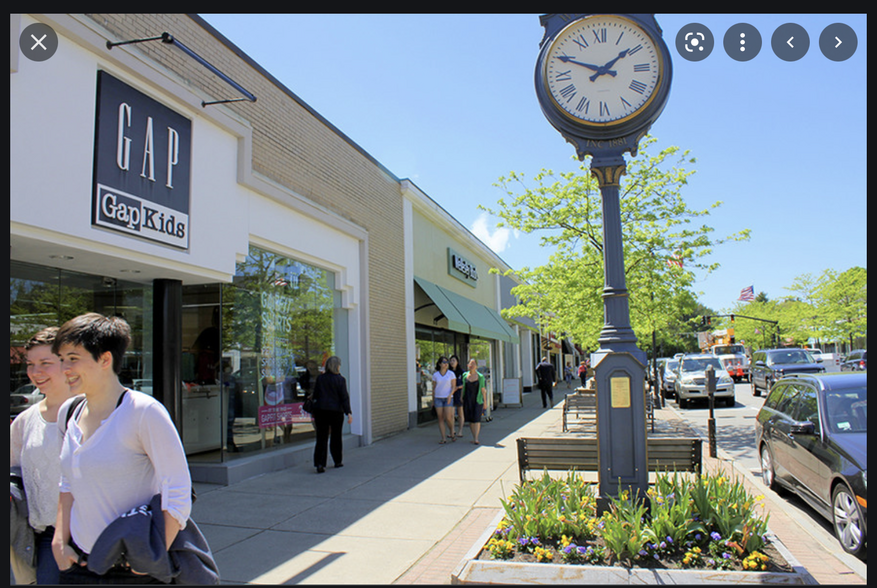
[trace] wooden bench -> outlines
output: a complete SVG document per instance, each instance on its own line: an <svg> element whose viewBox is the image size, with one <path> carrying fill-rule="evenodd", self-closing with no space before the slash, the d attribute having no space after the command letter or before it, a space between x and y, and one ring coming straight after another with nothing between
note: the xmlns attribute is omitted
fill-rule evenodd
<svg viewBox="0 0 877 588"><path fill-rule="evenodd" d="M572 394L567 394L564 400L562 416L562 428L563 432L567 432L569 423L569 414L575 414L575 419L585 420L596 425L596 394L585 392L577 392Z"/></svg>
<svg viewBox="0 0 877 588"><path fill-rule="evenodd" d="M543 438L523 437L517 439L517 447L520 481L525 482L526 472L532 470L568 470L573 469L584 472L595 472L599 470L599 450L596 437L573 437ZM647 441L648 468L650 472L665 471L692 472L697 473L701 472L702 454L702 440L698 438L679 438L649 437Z"/></svg>
<svg viewBox="0 0 877 588"><path fill-rule="evenodd" d="M564 400L562 420L562 432L569 432L569 415L574 413L576 419L584 421L588 424L592 423L596 425L596 395L595 391L582 388L578 388L576 392L572 394L567 394ZM651 393L646 393L646 418L650 421L652 433L655 429L654 418L655 399Z"/></svg>

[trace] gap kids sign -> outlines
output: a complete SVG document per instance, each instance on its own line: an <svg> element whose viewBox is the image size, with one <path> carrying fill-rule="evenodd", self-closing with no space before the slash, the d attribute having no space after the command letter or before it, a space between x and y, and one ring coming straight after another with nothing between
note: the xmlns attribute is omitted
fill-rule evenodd
<svg viewBox="0 0 877 588"><path fill-rule="evenodd" d="M97 106L92 221L94 225L183 249L189 248L190 167L191 163L191 121L103 71L98 71Z"/></svg>

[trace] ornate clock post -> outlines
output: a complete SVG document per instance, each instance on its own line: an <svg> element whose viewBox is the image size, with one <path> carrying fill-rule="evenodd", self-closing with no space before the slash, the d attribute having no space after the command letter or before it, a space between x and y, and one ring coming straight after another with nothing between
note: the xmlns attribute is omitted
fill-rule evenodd
<svg viewBox="0 0 877 588"><path fill-rule="evenodd" d="M599 182L602 197L604 270L604 325L599 338L600 348L595 354L597 401L600 494L604 497L618 494L624 487L639 491L644 497L648 481L644 386L646 355L637 346L637 339L630 325L628 297L624 269L619 195L620 179L626 168L624 152L636 155L638 143L661 113L668 97L672 75L670 55L653 14L547 14L540 18L545 30L535 74L536 90L543 112L554 127L575 147L580 160L591 154L591 172Z"/></svg>

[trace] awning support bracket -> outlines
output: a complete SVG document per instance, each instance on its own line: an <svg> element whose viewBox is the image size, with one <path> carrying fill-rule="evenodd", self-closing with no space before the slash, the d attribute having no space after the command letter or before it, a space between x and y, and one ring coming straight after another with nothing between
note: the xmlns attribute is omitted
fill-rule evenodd
<svg viewBox="0 0 877 588"><path fill-rule="evenodd" d="M117 46L160 40L166 44L174 45L241 93L245 97L206 102L202 100L201 104L202 108L211 105L245 101L256 102L256 97L203 58L178 40L174 38L171 34L164 32L160 36L116 42L107 41L106 44L108 51Z"/></svg>

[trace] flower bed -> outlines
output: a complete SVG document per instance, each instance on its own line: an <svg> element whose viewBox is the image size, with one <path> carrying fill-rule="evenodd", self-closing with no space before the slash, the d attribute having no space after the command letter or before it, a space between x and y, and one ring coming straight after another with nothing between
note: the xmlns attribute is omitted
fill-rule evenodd
<svg viewBox="0 0 877 588"><path fill-rule="evenodd" d="M598 515L595 485L584 481L572 472L563 480L551 479L546 472L540 479L517 486L508 500L503 500L504 516L482 550L479 558L525 563L553 563L641 568L712 570L724 571L793 572L792 568L766 537L768 516L762 505L763 496L751 497L740 480L731 480L722 472L714 474L689 477L676 474L659 474L655 483L648 491L650 508L642 497L632 497L626 493L609 499L609 507Z"/></svg>

